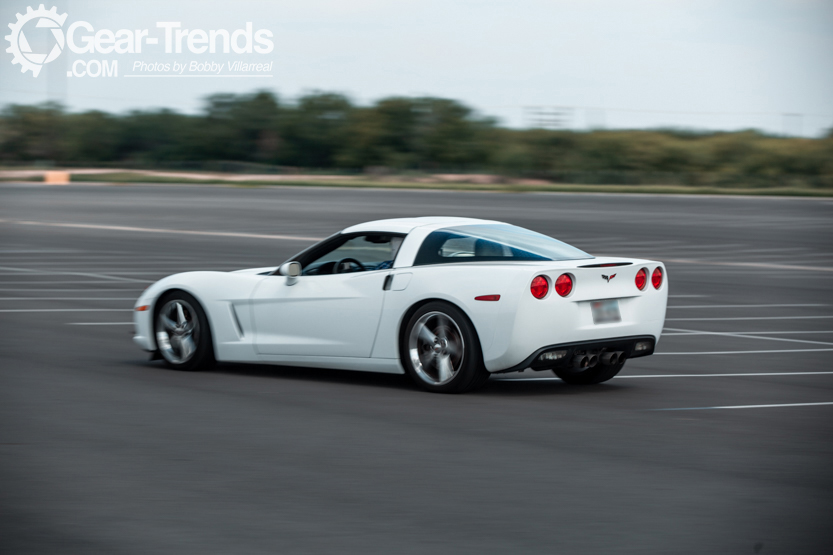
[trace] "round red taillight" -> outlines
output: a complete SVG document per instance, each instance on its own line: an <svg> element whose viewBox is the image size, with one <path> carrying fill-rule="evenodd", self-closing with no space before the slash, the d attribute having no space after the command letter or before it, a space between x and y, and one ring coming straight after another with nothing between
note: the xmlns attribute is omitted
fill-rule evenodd
<svg viewBox="0 0 833 555"><path fill-rule="evenodd" d="M532 281L530 288L531 293L535 298L540 299L544 298L547 294L549 290L549 283L547 279L543 276L536 276Z"/></svg>
<svg viewBox="0 0 833 555"><path fill-rule="evenodd" d="M644 290L646 286L647 282L647 271L644 267L637 272L635 279L635 283L636 287L640 290Z"/></svg>
<svg viewBox="0 0 833 555"><path fill-rule="evenodd" d="M659 289L662 284L663 280L663 272L661 267L657 267L653 272L651 278L652 285L655 289Z"/></svg>
<svg viewBox="0 0 833 555"><path fill-rule="evenodd" d="M573 282L571 276L568 274L562 274L557 278L555 285L555 290L560 296L565 297L570 294L573 286Z"/></svg>

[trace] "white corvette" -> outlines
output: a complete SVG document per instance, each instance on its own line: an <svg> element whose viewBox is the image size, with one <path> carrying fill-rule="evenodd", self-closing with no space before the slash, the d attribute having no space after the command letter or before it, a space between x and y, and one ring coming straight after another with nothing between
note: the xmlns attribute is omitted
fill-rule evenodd
<svg viewBox="0 0 833 555"><path fill-rule="evenodd" d="M279 267L224 272L208 271L176 274L156 282L141 295L135 306L136 343L178 370L197 370L217 360L409 374L424 389L439 392L462 392L482 386L492 373L552 369L565 383L596 384L616 376L628 359L652 354L664 324L668 286L664 265L655 261L614 257L597 258L547 236L501 222L464 218L428 217L374 221L350 227L304 250Z"/></svg>

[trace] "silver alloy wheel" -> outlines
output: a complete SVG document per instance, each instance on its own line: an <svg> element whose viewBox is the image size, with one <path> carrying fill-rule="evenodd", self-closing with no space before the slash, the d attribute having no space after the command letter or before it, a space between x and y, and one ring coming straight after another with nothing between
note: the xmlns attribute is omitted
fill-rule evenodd
<svg viewBox="0 0 833 555"><path fill-rule="evenodd" d="M464 360L465 348L462 333L454 320L442 312L433 311L427 313L420 317L411 329L408 342L409 356L412 365L418 376L428 384L437 386L445 384L451 381L461 369Z"/></svg>
<svg viewBox="0 0 833 555"><path fill-rule="evenodd" d="M161 354L171 364L183 364L187 362L193 357L197 350L200 329L197 314L190 304L179 298L166 303L158 313L156 332L157 343Z"/></svg>

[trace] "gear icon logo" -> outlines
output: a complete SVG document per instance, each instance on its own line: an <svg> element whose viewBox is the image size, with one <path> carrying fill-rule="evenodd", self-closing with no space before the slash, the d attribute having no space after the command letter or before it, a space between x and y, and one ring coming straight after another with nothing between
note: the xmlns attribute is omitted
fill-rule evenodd
<svg viewBox="0 0 833 555"><path fill-rule="evenodd" d="M65 44L65 40L62 27L67 17L66 13L59 15L56 6L47 11L42 3L36 11L28 6L26 15L16 14L17 21L8 25L12 32L4 38L11 44L5 51L14 56L11 64L21 64L21 73L31 69L34 76L38 76L43 65L56 59L61 53ZM54 40L51 49L47 46L45 51L34 52L24 32L24 27L36 20L34 25L28 27L49 29Z"/></svg>

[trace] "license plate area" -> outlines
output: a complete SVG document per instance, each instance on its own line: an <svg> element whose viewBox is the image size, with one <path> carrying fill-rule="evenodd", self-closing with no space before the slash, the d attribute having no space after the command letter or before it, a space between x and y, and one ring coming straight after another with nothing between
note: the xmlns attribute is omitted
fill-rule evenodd
<svg viewBox="0 0 833 555"><path fill-rule="evenodd" d="M594 324L600 324L621 322L621 316L619 306L618 299L610 299L606 300L591 301L591 311Z"/></svg>

